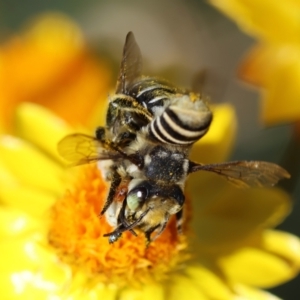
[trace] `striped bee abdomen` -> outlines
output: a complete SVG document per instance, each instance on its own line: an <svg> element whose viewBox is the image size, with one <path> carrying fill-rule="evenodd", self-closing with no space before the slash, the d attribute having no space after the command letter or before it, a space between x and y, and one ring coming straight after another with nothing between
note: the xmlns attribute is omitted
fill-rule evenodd
<svg viewBox="0 0 300 300"><path fill-rule="evenodd" d="M149 78L143 78L132 85L129 89L128 94L136 99L140 103L145 107L153 114L155 108L163 106L168 102L173 95L179 92L183 94L183 91L173 86L169 83L163 80L155 78L147 77Z"/></svg>
<svg viewBox="0 0 300 300"><path fill-rule="evenodd" d="M213 117L211 112L202 100L192 101L188 95L182 95L180 99L177 99L158 116L148 124L148 130L149 136L153 139L167 144L188 145L193 143L200 139L208 130Z"/></svg>

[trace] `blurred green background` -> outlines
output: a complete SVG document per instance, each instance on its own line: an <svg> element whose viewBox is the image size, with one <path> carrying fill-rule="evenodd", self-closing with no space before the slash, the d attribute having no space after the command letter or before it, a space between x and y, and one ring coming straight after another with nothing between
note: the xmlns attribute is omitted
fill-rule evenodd
<svg viewBox="0 0 300 300"><path fill-rule="evenodd" d="M215 103L228 102L235 106L237 113L239 127L235 149L231 159L264 160L276 162L287 168L293 175L293 179L281 185L292 194L295 203L295 207L292 213L279 228L300 235L298 221L300 214L300 209L296 200L300 196L299 156L299 146L291 140L292 124L286 124L270 128L264 128L260 122L259 112L260 98L258 91L247 86L239 81L236 76L236 69L243 56L256 41L241 32L234 23L203 1L191 0L186 1L182 0L148 1L126 0L103 1L95 0L77 1L65 0L0 0L0 40L4 41L15 32L19 31L28 20L40 13L52 11L65 13L78 23L84 33L89 45L94 51L106 56L118 66L125 36L129 30L133 31L141 48L144 60L144 69L147 74L162 74L167 78L179 85L190 86L198 71L205 69L208 73L205 91ZM296 299L299 292L300 277L271 291L283 299Z"/></svg>

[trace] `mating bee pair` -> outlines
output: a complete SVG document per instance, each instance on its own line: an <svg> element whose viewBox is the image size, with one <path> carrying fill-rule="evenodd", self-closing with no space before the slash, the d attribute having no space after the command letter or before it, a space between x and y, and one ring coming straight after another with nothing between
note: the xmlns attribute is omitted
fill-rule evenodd
<svg viewBox="0 0 300 300"><path fill-rule="evenodd" d="M277 183L280 179L290 177L284 169L273 163L254 161L239 161L205 165L190 161L188 158L192 145L202 137L208 130L212 120L212 113L207 105L200 95L173 86L168 82L154 78L143 77L141 73L142 61L140 50L135 40L133 33L129 32L126 38L121 66L116 88L116 93L109 100L105 127L98 127L94 138L83 134L73 134L65 137L58 145L58 150L62 157L78 165L97 161L105 179L111 183L106 202L101 212L105 217L114 230L107 234L110 243L117 241L125 231L129 231L136 236L135 228L145 233L148 242L152 241L162 233L166 226L171 215L176 215L178 231L181 231L184 201L184 191L186 180L189 174L202 170L217 173L238 186L271 186Z"/></svg>

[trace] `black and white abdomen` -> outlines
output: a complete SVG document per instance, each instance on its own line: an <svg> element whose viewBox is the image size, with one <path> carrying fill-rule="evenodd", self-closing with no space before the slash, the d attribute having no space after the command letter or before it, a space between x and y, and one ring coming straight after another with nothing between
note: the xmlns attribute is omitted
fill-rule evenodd
<svg viewBox="0 0 300 300"><path fill-rule="evenodd" d="M148 124L148 131L150 138L167 144L188 145L193 143L200 139L208 130L212 120L212 114L211 112L203 100L199 99L193 101L190 95L182 95L171 100L171 105L164 109L160 115L159 115Z"/></svg>
<svg viewBox="0 0 300 300"><path fill-rule="evenodd" d="M179 92L182 93L185 91L176 88L168 82L157 78L145 77L138 81L133 84L129 89L129 95L137 100L141 104L148 109L151 113L155 113L155 108L159 107L163 107L169 103L170 97Z"/></svg>

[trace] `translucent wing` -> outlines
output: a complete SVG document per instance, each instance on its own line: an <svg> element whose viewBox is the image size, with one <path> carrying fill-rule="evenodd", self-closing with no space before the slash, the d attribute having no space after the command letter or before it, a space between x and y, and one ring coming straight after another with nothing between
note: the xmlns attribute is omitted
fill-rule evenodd
<svg viewBox="0 0 300 300"><path fill-rule="evenodd" d="M139 77L141 76L142 62L142 58L140 49L135 40L133 33L129 32L126 37L125 46L124 44L122 61L116 88L116 93L120 93L127 94L127 90L129 85L133 82Z"/></svg>
<svg viewBox="0 0 300 300"><path fill-rule="evenodd" d="M62 157L74 165L79 165L94 162L99 160L114 159L120 159L121 155L117 152L113 150L109 150L105 149L100 141L93 137L84 134L76 133L77 134L72 134L65 137L59 142L57 146L58 152Z"/></svg>
<svg viewBox="0 0 300 300"><path fill-rule="evenodd" d="M213 172L225 177L229 181L235 185L239 187L252 187L273 186L280 180L285 178L289 178L290 174L284 169L277 165L273 163L266 162L260 161L235 161L233 162L229 162L217 164L212 164L206 165L190 162L190 173L202 170L207 171Z"/></svg>
<svg viewBox="0 0 300 300"><path fill-rule="evenodd" d="M229 83L228 82L227 78L222 76L220 73L210 68L211 69L202 69L197 72L194 76L192 83L192 91L195 92L199 93L215 102L218 102L223 96L224 95Z"/></svg>

